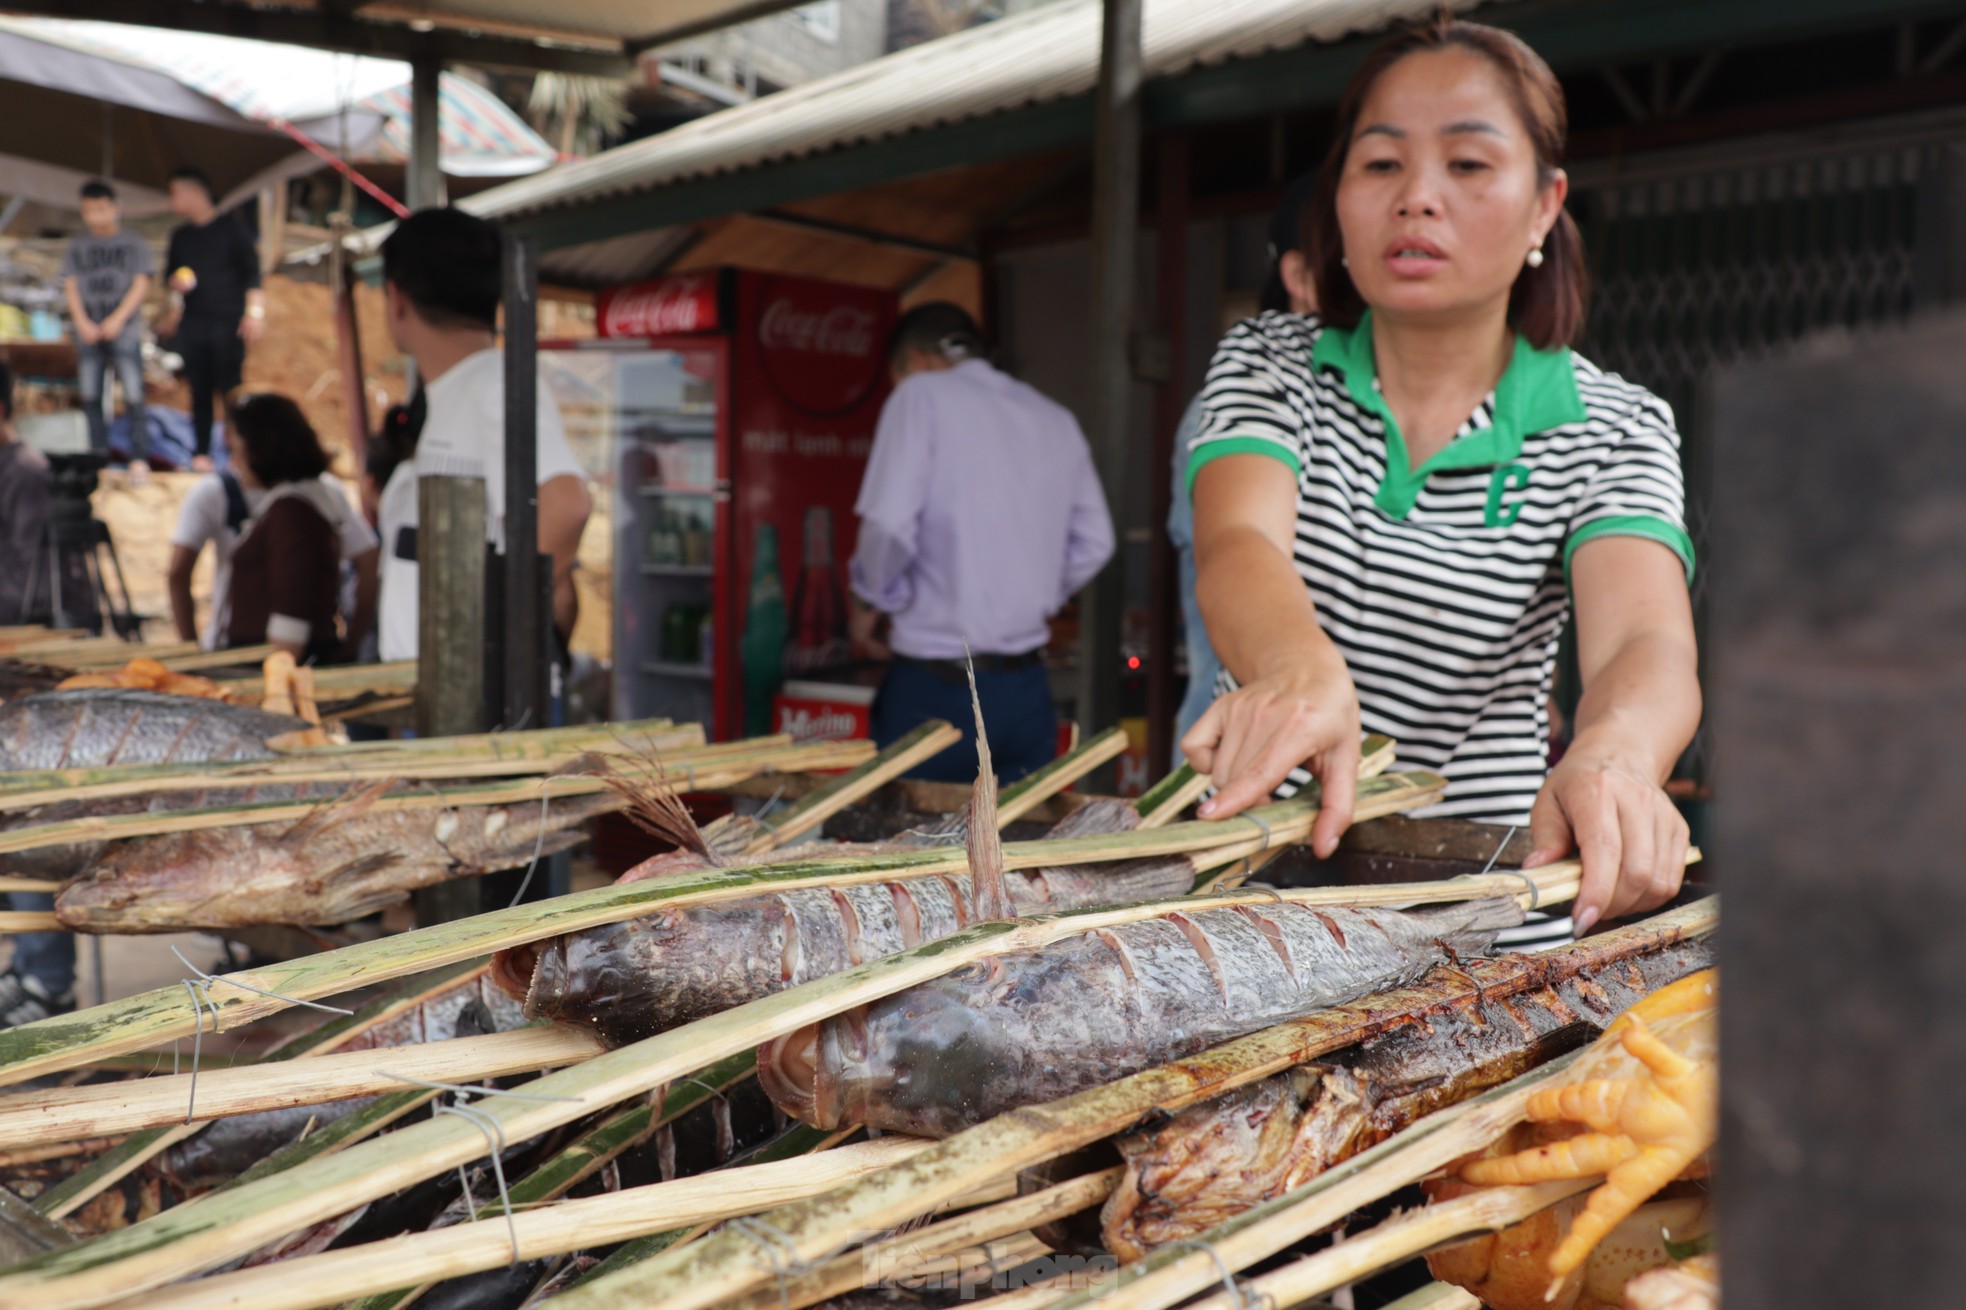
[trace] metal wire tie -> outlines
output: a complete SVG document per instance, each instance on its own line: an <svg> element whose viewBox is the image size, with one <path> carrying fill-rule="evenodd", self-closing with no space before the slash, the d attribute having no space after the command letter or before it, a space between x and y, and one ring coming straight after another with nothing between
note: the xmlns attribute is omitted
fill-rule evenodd
<svg viewBox="0 0 1966 1310"><path fill-rule="evenodd" d="M1268 823L1252 812L1244 812L1240 817L1256 825L1262 833L1264 844L1261 850L1268 850L1274 843L1273 833Z"/></svg>
<svg viewBox="0 0 1966 1310"><path fill-rule="evenodd" d="M541 802L541 810L535 848L526 872L508 908L516 907L522 901L536 870L543 851L544 836L549 814L549 804L550 794L542 788Z"/></svg>
<svg viewBox="0 0 1966 1310"><path fill-rule="evenodd" d="M1253 1307L1225 1260L1212 1244L1198 1238L1189 1238L1167 1243L1160 1249L1173 1249L1186 1248L1202 1251L1213 1261L1220 1275L1224 1290L1232 1299L1235 1310L1255 1310L1259 1307L1275 1304L1271 1298L1265 1295Z"/></svg>
<svg viewBox="0 0 1966 1310"><path fill-rule="evenodd" d="M438 1105L433 1108L433 1114L454 1116L474 1125L484 1134L507 1225L512 1255L511 1266L516 1266L520 1259L520 1250L509 1192L502 1167L502 1153L507 1146L503 1126L485 1112L467 1104L452 1105ZM459 1169L469 1222L478 1222L477 1207L469 1186L467 1172L461 1163Z"/></svg>
<svg viewBox="0 0 1966 1310"><path fill-rule="evenodd" d="M728 1226L765 1250L777 1282L782 1310L790 1310L790 1278L810 1272L812 1266L799 1257L796 1245L789 1236L766 1221L750 1216L740 1216L730 1220Z"/></svg>
<svg viewBox="0 0 1966 1310"><path fill-rule="evenodd" d="M289 996L242 982L228 975L212 975L192 964L173 944L172 953L205 984L208 997L210 984L221 982L290 1004L346 1016L354 1014L353 1010ZM218 1032L218 1012L214 1001L214 1032Z"/></svg>

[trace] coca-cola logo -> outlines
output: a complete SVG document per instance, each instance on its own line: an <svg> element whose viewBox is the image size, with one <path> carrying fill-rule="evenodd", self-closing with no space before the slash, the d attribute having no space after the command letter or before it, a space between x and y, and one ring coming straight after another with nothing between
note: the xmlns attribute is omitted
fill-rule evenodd
<svg viewBox="0 0 1966 1310"><path fill-rule="evenodd" d="M886 292L787 278L764 278L756 289L755 338L759 360L779 396L807 414L826 417L845 413L866 398L879 383L884 372L884 340L892 312L892 298Z"/></svg>
<svg viewBox="0 0 1966 1310"><path fill-rule="evenodd" d="M718 327L716 284L714 274L676 277L619 288L604 295L597 317L600 334L605 337L641 337L690 334Z"/></svg>
<svg viewBox="0 0 1966 1310"><path fill-rule="evenodd" d="M801 309L788 297L782 296L771 301L760 318L759 341L767 349L783 349L860 359L872 355L875 348L874 331L876 316L871 312L848 305L838 305L826 310Z"/></svg>
<svg viewBox="0 0 1966 1310"><path fill-rule="evenodd" d="M798 742L851 739L860 735L860 723L853 713L832 707L816 708L781 706L778 731L788 733Z"/></svg>

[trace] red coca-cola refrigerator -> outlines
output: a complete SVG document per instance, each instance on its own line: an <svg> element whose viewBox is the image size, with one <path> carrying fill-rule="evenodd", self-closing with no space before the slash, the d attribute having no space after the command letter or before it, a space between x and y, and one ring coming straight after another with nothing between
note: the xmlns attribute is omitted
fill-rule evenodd
<svg viewBox="0 0 1966 1310"><path fill-rule="evenodd" d="M608 290L596 301L598 340L541 343L542 376L558 403L576 447L605 451L614 537L613 712L617 718L665 717L703 723L717 740L774 731L773 700L785 681L852 681L846 626L846 564L856 543L854 504L889 381L882 350L899 308L892 292L729 268L665 277Z"/></svg>

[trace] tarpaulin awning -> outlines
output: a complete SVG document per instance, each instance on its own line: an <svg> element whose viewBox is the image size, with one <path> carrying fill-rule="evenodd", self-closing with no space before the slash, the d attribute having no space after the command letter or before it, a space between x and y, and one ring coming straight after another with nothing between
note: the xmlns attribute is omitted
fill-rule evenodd
<svg viewBox="0 0 1966 1310"><path fill-rule="evenodd" d="M354 163L402 162L408 153L408 64L256 42L102 23L0 17L0 193L69 206L82 180L105 175L118 183L126 206L138 213L163 207L163 185L171 169L191 163L209 173L226 204L262 187L321 166L289 133L289 127ZM440 86L441 167L453 176L513 177L547 168L555 158L552 149L493 95L467 78L446 74Z"/></svg>

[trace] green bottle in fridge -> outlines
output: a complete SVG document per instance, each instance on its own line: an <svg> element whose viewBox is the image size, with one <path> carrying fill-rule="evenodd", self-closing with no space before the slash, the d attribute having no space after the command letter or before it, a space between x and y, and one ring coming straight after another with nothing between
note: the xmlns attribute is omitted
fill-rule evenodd
<svg viewBox="0 0 1966 1310"><path fill-rule="evenodd" d="M774 697L782 679L784 649L789 638L790 626L779 563L776 526L761 523L756 530L752 576L739 652L744 694L744 730L747 737L770 733Z"/></svg>

